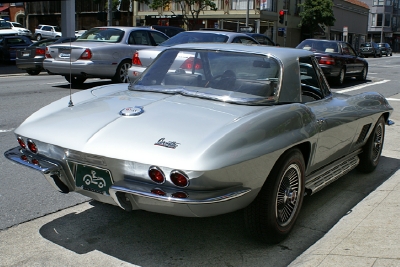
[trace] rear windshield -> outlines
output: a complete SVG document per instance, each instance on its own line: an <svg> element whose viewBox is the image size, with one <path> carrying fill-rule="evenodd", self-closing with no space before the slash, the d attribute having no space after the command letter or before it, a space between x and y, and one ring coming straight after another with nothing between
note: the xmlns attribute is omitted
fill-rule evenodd
<svg viewBox="0 0 400 267"><path fill-rule="evenodd" d="M109 28L92 28L81 35L76 41L83 41L88 42L86 41L95 42L102 42L115 43L120 42L124 35L124 31L120 30L121 29Z"/></svg>
<svg viewBox="0 0 400 267"><path fill-rule="evenodd" d="M216 33L211 33L189 32L181 32L162 43L159 45L164 46L171 46L179 44L192 43L196 43L215 42L224 43L228 41L229 37L225 35Z"/></svg>

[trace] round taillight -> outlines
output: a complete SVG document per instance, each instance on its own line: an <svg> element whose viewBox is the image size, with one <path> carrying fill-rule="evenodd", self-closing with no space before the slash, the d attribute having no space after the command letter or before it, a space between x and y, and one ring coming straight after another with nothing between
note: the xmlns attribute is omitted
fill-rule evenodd
<svg viewBox="0 0 400 267"><path fill-rule="evenodd" d="M28 147L31 152L36 153L38 152L38 150L35 144L32 140L29 139L27 142Z"/></svg>
<svg viewBox="0 0 400 267"><path fill-rule="evenodd" d="M28 161L28 157L25 155L21 155L21 157L20 158L24 161Z"/></svg>
<svg viewBox="0 0 400 267"><path fill-rule="evenodd" d="M175 170L171 172L170 178L173 183L177 186L182 187L187 187L189 184L189 180L187 176L182 172L177 170Z"/></svg>
<svg viewBox="0 0 400 267"><path fill-rule="evenodd" d="M25 143L21 137L18 137L17 139L20 146L24 149L26 148L26 144Z"/></svg>
<svg viewBox="0 0 400 267"><path fill-rule="evenodd" d="M32 164L37 165L39 165L39 161L36 159L32 159L31 163L32 161Z"/></svg>
<svg viewBox="0 0 400 267"><path fill-rule="evenodd" d="M183 192L176 192L172 194L172 197L177 198L186 198L188 197L187 193Z"/></svg>
<svg viewBox="0 0 400 267"><path fill-rule="evenodd" d="M151 180L155 182L156 183L161 184L165 182L165 177L163 172L157 167L154 166L150 167L150 168L148 172L149 177L150 175Z"/></svg>
<svg viewBox="0 0 400 267"><path fill-rule="evenodd" d="M152 193L160 196L165 196L166 194L163 190L155 188L151 190Z"/></svg>

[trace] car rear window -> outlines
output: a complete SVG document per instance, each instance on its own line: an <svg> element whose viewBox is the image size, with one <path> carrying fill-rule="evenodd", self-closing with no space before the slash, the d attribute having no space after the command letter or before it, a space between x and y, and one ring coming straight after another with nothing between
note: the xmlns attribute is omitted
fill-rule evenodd
<svg viewBox="0 0 400 267"><path fill-rule="evenodd" d="M192 43L200 43L213 42L224 43L228 41L229 37L225 35L216 33L210 33L190 32L182 32L178 34L159 45L164 46L171 46L179 44Z"/></svg>

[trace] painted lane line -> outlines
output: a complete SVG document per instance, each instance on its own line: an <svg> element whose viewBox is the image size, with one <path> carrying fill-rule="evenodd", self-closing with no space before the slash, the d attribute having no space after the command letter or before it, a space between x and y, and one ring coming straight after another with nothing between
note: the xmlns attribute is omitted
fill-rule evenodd
<svg viewBox="0 0 400 267"><path fill-rule="evenodd" d="M400 101L400 99L392 98L386 98L386 100L391 101Z"/></svg>
<svg viewBox="0 0 400 267"><path fill-rule="evenodd" d="M343 93L357 90L362 89L366 87L375 85L380 84L386 83L390 81L391 80L382 80L384 81L375 82L353 87L348 89L337 91L335 92L339 93Z"/></svg>
<svg viewBox="0 0 400 267"><path fill-rule="evenodd" d="M10 132L14 130L16 128L11 128L13 129L1 130L0 128L0 133L5 132Z"/></svg>

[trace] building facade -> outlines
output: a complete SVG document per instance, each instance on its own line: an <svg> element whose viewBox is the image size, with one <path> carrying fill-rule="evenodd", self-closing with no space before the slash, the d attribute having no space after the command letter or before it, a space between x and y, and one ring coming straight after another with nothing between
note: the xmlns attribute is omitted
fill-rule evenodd
<svg viewBox="0 0 400 267"><path fill-rule="evenodd" d="M218 11L207 9L199 13L199 18L196 22L194 29L203 28L216 28L237 31L249 31L265 34L281 46L294 47L303 39L307 37L303 35L299 26L301 9L299 5L305 0L214 0ZM367 38L368 20L368 5L358 0L333 0L333 11L336 18L335 25L327 28L318 34L317 38L344 40L350 41L356 48ZM182 10L180 4L173 2L166 2L165 6L156 10L151 9L147 4L131 0L129 1L122 1L110 25L132 26L137 25L164 25L185 27L182 18ZM107 0L92 1L75 0L75 20L76 30L87 29L108 24L106 13ZM25 2L26 12L26 25L32 32L38 24L47 24L60 26L61 16L60 1L44 1L42 2ZM285 11L284 21L280 23L278 14L281 9Z"/></svg>
<svg viewBox="0 0 400 267"><path fill-rule="evenodd" d="M400 0L362 0L371 6L369 15L368 32L368 36L366 40L371 41L378 43L389 43L395 53L400 51Z"/></svg>

